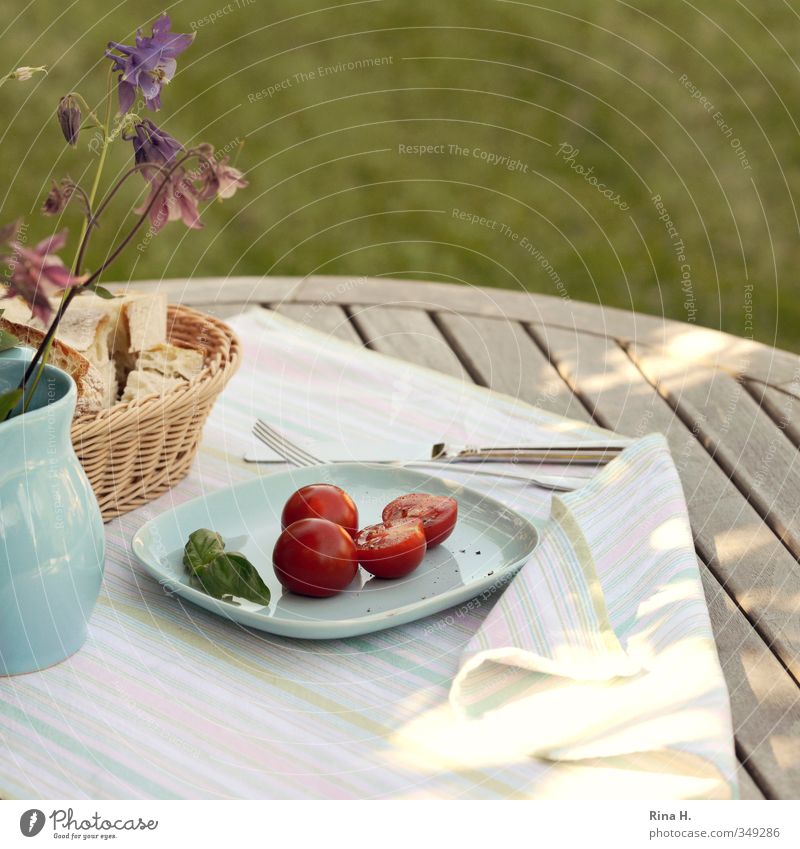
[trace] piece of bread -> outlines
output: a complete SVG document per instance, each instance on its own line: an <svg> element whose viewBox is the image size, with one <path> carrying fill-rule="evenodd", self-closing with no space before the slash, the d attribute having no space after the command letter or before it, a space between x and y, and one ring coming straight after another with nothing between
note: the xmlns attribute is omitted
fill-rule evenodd
<svg viewBox="0 0 800 849"><path fill-rule="evenodd" d="M116 364L113 360L109 360L100 366L96 366L101 376L103 387L103 408L109 408L118 402L119 392L119 384Z"/></svg>
<svg viewBox="0 0 800 849"><path fill-rule="evenodd" d="M203 352L195 349L183 348L167 343L161 343L148 350L142 351L138 356L135 368L129 372L122 396L122 402L134 400L154 393L162 395L181 383L188 382L199 374L204 364Z"/></svg>
<svg viewBox="0 0 800 849"><path fill-rule="evenodd" d="M151 349L167 340L167 304L166 295L159 293L142 293L130 292L122 298L121 319L127 341L127 353L132 354Z"/></svg>
<svg viewBox="0 0 800 849"><path fill-rule="evenodd" d="M90 299L78 296L73 301L62 317L57 333L57 337L80 352L97 366L109 361L109 353L105 338L111 328L112 320L102 300L94 295Z"/></svg>
<svg viewBox="0 0 800 849"><path fill-rule="evenodd" d="M121 399L123 403L143 398L150 395L164 395L176 386L186 382L182 377L170 377L155 371L135 369L128 374L127 381Z"/></svg>
<svg viewBox="0 0 800 849"><path fill-rule="evenodd" d="M101 376L103 389L102 408L109 408L118 401L120 387L125 385L128 373L134 368L139 352L166 342L167 303L166 296L160 293L129 292L112 299L103 299L89 291L76 296L62 318L56 338L78 351L95 366ZM8 299L5 315L9 320L41 330L45 329L39 320L31 316L30 308L19 299ZM60 298L51 299L53 310L57 309Z"/></svg>
<svg viewBox="0 0 800 849"><path fill-rule="evenodd" d="M104 406L104 388L103 379L97 368L93 365L78 351L55 338L51 347L48 362L68 373L76 383L77 391L76 414L97 412ZM4 314L0 319L0 328L16 336L23 346L38 348L44 337L44 333L31 326L7 320Z"/></svg>
<svg viewBox="0 0 800 849"><path fill-rule="evenodd" d="M141 351L136 362L136 369L156 371L168 377L181 377L188 381L197 376L203 368L204 362L204 356L202 352L196 349L179 347L168 343L160 343L147 350Z"/></svg>

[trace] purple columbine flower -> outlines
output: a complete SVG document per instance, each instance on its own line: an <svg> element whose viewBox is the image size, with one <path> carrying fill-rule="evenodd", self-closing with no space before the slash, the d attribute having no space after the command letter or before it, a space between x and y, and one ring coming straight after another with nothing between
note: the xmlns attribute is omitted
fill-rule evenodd
<svg viewBox="0 0 800 849"><path fill-rule="evenodd" d="M203 157L199 166L191 176L199 182L198 197L202 200L209 200L214 198L227 199L233 196L238 189L247 187L248 183L244 178L242 172L231 165L227 154L220 159L211 144L201 144L198 148Z"/></svg>
<svg viewBox="0 0 800 849"><path fill-rule="evenodd" d="M133 136L123 136L127 140L132 141L134 149L134 157L137 165L152 164L161 168L167 166L183 148L183 145L168 133L158 127L149 119L135 125ZM145 169L143 173L147 179L152 180L159 176L158 169Z"/></svg>
<svg viewBox="0 0 800 849"><path fill-rule="evenodd" d="M44 215L51 216L59 214L65 209L71 196L71 191L65 185L63 180L60 184L54 180L51 188L45 200L41 210Z"/></svg>
<svg viewBox="0 0 800 849"><path fill-rule="evenodd" d="M158 232L168 221L181 219L185 225L193 229L201 228L198 206L198 193L183 167L178 167L167 177L166 173L183 146L176 139L148 119L134 126L134 135L124 137L133 142L135 162L140 165L150 164L157 167L143 170L143 175L151 184L150 195L136 211L142 214L153 200L150 212L151 225L154 232Z"/></svg>
<svg viewBox="0 0 800 849"><path fill-rule="evenodd" d="M184 34L170 32L171 20L166 14L162 14L153 24L151 37L141 36L141 30L137 30L135 47L116 42L108 42L108 48L119 52L104 54L115 62L112 71L119 72L118 89L120 112L126 114L135 103L136 89L141 90L146 107L156 112L161 106L160 95L162 86L173 78L176 68L176 57L190 46L196 33Z"/></svg>
<svg viewBox="0 0 800 849"><path fill-rule="evenodd" d="M7 242L10 252L0 256L0 260L8 266L4 281L8 287L5 297L20 296L30 307L33 314L47 326L51 317L52 311L49 299L63 289L83 283L86 278L73 276L55 252L62 249L66 245L67 231L65 230L41 241L32 248L25 247L17 237L17 228L3 228L3 234L10 236Z"/></svg>
<svg viewBox="0 0 800 849"><path fill-rule="evenodd" d="M182 167L172 173L163 186L163 178L152 180L150 193L143 205L135 211L142 214L151 202L156 198L150 210L151 229L156 233L162 229L168 221L180 220L191 229L202 229L202 224L198 207L198 194L191 180Z"/></svg>

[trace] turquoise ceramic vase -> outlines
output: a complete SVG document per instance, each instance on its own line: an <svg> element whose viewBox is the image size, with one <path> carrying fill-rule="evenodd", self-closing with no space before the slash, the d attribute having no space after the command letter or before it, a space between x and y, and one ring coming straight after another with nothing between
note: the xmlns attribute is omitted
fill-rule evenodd
<svg viewBox="0 0 800 849"><path fill-rule="evenodd" d="M100 511L90 485L71 444L70 431L76 400L76 387L69 375L52 366L46 366L28 411L0 423L0 674L7 675L35 671L56 664L78 650L86 639L88 621L99 593L104 565L104 535ZM23 348L0 353L0 393L16 387L32 352Z"/></svg>

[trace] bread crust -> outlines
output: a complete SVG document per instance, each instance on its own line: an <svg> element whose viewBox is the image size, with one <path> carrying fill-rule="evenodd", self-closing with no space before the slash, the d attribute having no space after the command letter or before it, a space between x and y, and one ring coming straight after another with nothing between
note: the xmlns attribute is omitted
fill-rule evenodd
<svg viewBox="0 0 800 849"><path fill-rule="evenodd" d="M83 355L73 348L54 338L48 362L68 373L76 383L77 391L76 415L84 413L94 413L102 408L104 387L102 375ZM38 348L44 337L43 332L27 325L16 323L0 317L0 328L14 335L26 347Z"/></svg>

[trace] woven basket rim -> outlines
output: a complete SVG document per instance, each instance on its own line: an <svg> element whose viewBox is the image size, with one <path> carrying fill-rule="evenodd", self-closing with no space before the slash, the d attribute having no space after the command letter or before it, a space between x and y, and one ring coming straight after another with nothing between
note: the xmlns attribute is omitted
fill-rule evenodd
<svg viewBox="0 0 800 849"><path fill-rule="evenodd" d="M139 415L145 415L156 408L162 408L178 397L190 392L205 389L207 384L226 373L232 375L236 368L240 354L240 343L238 337L228 325L215 317L181 304L168 304L168 317L173 318L177 314L184 320L193 319L198 323L213 326L227 338L229 346L229 354L223 363L214 362L213 358L218 353L217 349L211 349L207 353L203 368L195 377L176 386L161 394L153 393L125 402L117 402L112 407L92 412L85 412L75 416L73 420L73 427L87 426L116 415L131 412L138 409ZM202 350L197 347L192 350Z"/></svg>

